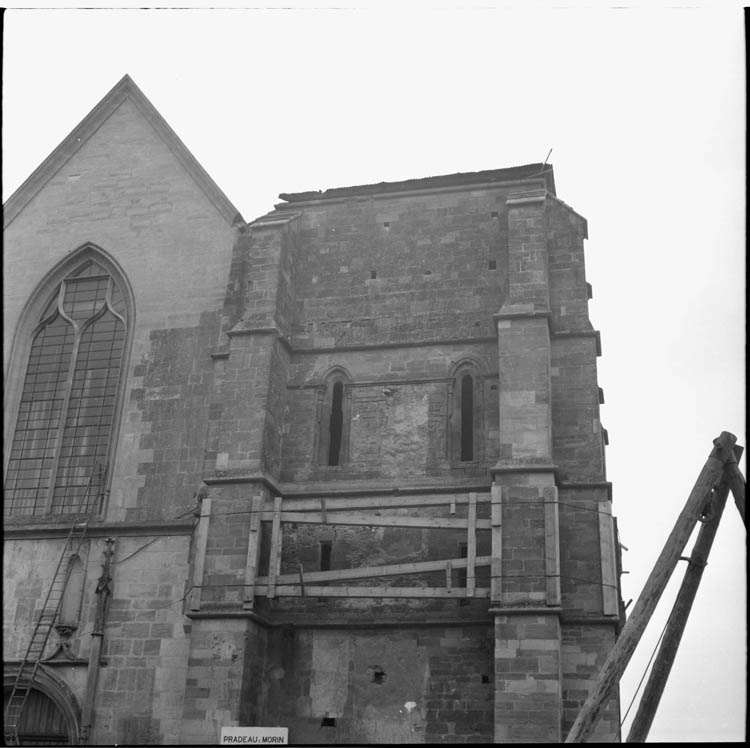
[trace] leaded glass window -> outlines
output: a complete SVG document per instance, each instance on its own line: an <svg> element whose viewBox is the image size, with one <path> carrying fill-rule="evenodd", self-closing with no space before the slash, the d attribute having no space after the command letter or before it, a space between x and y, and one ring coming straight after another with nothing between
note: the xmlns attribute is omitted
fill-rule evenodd
<svg viewBox="0 0 750 748"><path fill-rule="evenodd" d="M6 475L5 496L5 516L86 515L98 507L106 485L110 445L126 342L127 314L124 294L112 275L94 260L89 259L78 266L59 283L47 302L31 334L31 344Z"/></svg>

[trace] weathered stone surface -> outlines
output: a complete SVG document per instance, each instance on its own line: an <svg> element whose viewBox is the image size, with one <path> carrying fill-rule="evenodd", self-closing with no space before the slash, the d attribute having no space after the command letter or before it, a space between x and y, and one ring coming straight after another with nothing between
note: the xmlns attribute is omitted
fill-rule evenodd
<svg viewBox="0 0 750 748"><path fill-rule="evenodd" d="M616 621L602 617L601 554L597 505L608 499L596 377L597 339L588 319L583 253L586 222L551 194L553 182L530 167L368 188L298 195L252 224L228 221L133 93L95 130L6 227L5 341L32 332L21 311L44 274L75 249L90 241L118 263L134 291L133 332L113 450L110 491L83 560L85 573L79 625L70 638L77 663L57 668L79 705L86 700L86 674L104 537L118 540L94 717L92 743L214 743L222 725L288 725L292 743L357 743L556 741L563 738L596 670L614 640ZM465 567L328 583L354 586L448 588L454 598L281 596L251 595L248 579L331 570L461 559L470 554L466 529L337 525L329 505L327 521L281 523L279 560L270 561L272 522L254 518L255 505L271 514L274 498L328 500L375 500L367 512L401 519L468 520L467 493L478 493L475 555L493 554L489 498L493 480L502 490L500 581L504 610L490 611L487 597L467 597ZM65 526L59 517L31 523L59 526L57 536L10 518L11 538L5 545L4 650L9 660L21 658L62 548ZM333 374L342 381L343 446L330 465L332 395L326 390ZM7 347L11 433L24 362ZM617 736L617 705L613 702L600 729L603 740ZM386 508L386 498L438 498L430 505ZM471 378L471 416L462 415L462 375ZM473 579L478 590L490 588L490 566L479 566ZM556 485L560 497L551 515L548 498ZM558 584L563 604L549 599ZM257 538L257 567L249 537Z"/></svg>

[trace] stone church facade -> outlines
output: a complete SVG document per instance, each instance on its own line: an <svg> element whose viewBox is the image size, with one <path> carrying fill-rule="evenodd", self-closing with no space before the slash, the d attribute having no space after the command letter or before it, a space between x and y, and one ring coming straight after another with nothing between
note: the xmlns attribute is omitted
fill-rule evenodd
<svg viewBox="0 0 750 748"><path fill-rule="evenodd" d="M286 726L292 743L557 742L563 740L622 624L618 547L605 466L596 363L601 343L589 320L583 249L587 221L556 196L552 166L536 165L285 195L266 216L246 222L127 75L10 198L4 208L5 440L4 673L6 702L15 684L59 563L68 580L18 727L22 739L101 744L216 743L222 725ZM602 741L619 739L619 708L613 699L595 733ZM91 514L74 545L68 538L83 506Z"/></svg>

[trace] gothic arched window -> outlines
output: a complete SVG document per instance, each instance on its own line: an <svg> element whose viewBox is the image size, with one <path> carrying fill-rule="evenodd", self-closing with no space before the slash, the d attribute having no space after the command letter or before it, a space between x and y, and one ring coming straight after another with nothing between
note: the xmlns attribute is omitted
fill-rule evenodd
<svg viewBox="0 0 750 748"><path fill-rule="evenodd" d="M337 369L328 375L325 385L321 392L319 407L318 464L325 466L338 466L345 463L348 459L350 387L347 375L342 371Z"/></svg>
<svg viewBox="0 0 750 748"><path fill-rule="evenodd" d="M450 434L450 458L453 463L474 462L481 459L482 443L482 395L481 380L477 367L471 362L467 361L460 364L453 372L450 394L451 403Z"/></svg>
<svg viewBox="0 0 750 748"><path fill-rule="evenodd" d="M128 326L128 306L125 289L95 250L89 248L76 256L79 261L65 264L67 269L51 291L46 283L47 295L34 309L41 309L25 329L28 339L21 343L27 363L20 390L5 483L5 517L86 514L100 509L108 478L111 444L126 350Z"/></svg>

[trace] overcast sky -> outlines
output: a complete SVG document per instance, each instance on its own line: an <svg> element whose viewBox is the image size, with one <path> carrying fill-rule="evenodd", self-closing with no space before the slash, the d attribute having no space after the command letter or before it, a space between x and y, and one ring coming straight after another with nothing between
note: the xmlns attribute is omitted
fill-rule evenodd
<svg viewBox="0 0 750 748"><path fill-rule="evenodd" d="M636 599L720 431L732 431L745 446L745 97L742 3L716 0L679 8L617 1L616 6L530 2L469 9L458 4L337 2L339 9L306 9L299 1L263 2L265 10L11 10L5 13L3 72L3 201L7 198L125 73L129 74L248 221L270 210L282 193L506 167L545 160L551 148L558 196L588 219L587 280L593 285L590 318L603 337L598 379L606 394L601 418L609 433L608 468L624 551L623 598ZM650 741L724 741L744 739L746 635L745 531L730 499ZM621 684L623 716L667 616L685 567L682 562Z"/></svg>

